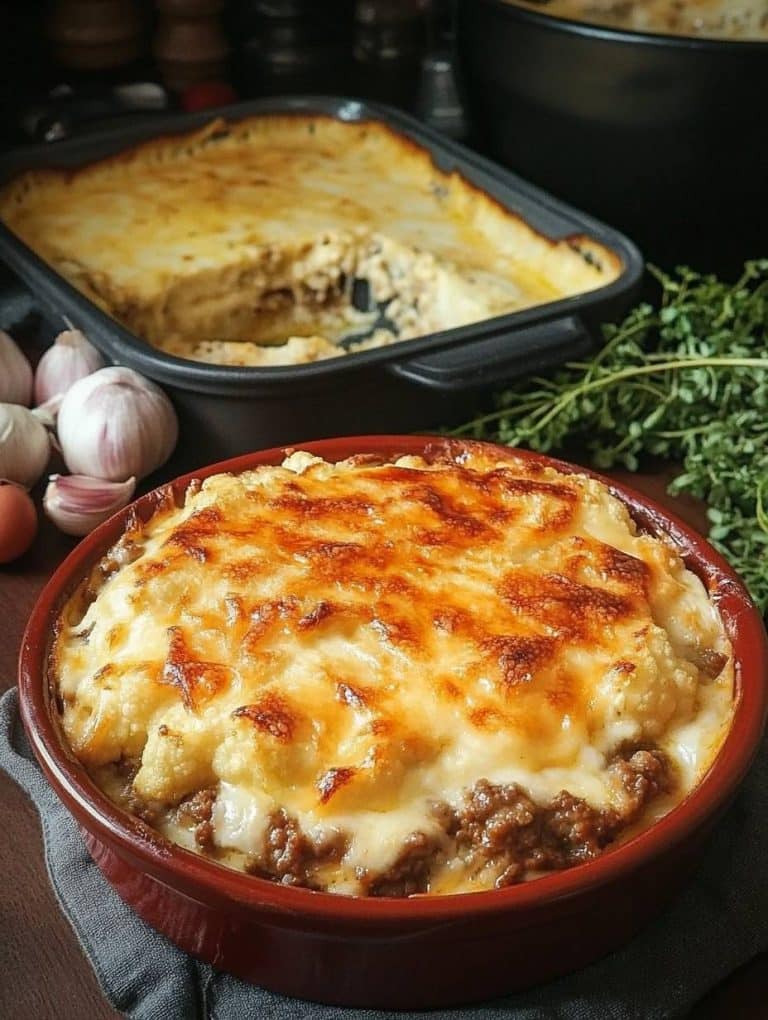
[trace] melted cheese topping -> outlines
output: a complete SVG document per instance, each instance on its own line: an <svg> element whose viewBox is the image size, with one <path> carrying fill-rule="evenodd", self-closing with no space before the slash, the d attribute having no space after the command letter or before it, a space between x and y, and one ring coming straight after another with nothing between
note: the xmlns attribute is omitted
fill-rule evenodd
<svg viewBox="0 0 768 1020"><path fill-rule="evenodd" d="M76 171L34 171L23 175L0 192L0 216L22 240L97 304L155 346L182 357L232 364L286 364L346 353L337 343L360 330L382 311L389 328L375 335L372 344L423 335L596 288L616 279L621 267L616 254L586 238L547 239L457 174L438 171L427 152L377 122L346 123L328 118L263 116L228 125L218 120L195 134L152 142ZM352 301L354 279L367 281L370 291L362 319ZM311 338L309 344L285 343L291 338Z"/></svg>
<svg viewBox="0 0 768 1020"><path fill-rule="evenodd" d="M438 443L424 459L407 457L390 464L362 456L334 465L300 452L281 465L208 478L179 508L168 500L146 524L136 522L63 612L50 666L63 710L62 727L77 757L104 782L111 762L139 761L132 790L146 801L166 806L157 824L171 838L194 849L194 840L172 807L202 788L218 791L211 821L221 860L240 867L262 851L270 817L283 807L307 834L343 833L349 838L345 854L324 876L330 890L357 893L361 868L375 874L390 868L410 833L436 834L435 802L453 805L480 779L521 785L537 803L553 799L563 788L598 808L621 807L623 794L611 780L607 765L618 747L655 745L666 753L679 776L676 791L660 810L667 810L697 783L714 758L730 722L733 676L730 645L708 594L667 540L638 532L623 504L595 479L560 473L476 444ZM717 658L717 678L705 667ZM468 887L454 876L453 891Z"/></svg>
<svg viewBox="0 0 768 1020"><path fill-rule="evenodd" d="M543 0L532 0L532 4L539 13L627 30L697 37L739 40L762 40L768 38L768 0Z"/></svg>

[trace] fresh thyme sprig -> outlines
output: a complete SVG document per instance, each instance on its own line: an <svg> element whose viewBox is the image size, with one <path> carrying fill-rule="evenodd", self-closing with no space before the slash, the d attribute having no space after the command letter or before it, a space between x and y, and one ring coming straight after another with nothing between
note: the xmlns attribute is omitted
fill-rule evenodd
<svg viewBox="0 0 768 1020"><path fill-rule="evenodd" d="M590 361L570 363L547 378L528 379L498 395L494 411L480 416L453 432L548 452L579 445L598 469L619 465L636 471L643 457L660 457L683 466L670 485L670 492L689 492L708 503L709 538L740 573L763 612L768 612L768 259L747 262L739 280L733 285L683 267L672 276L651 268L663 291L658 308L644 302L632 310L621 325L603 327L605 345Z"/></svg>

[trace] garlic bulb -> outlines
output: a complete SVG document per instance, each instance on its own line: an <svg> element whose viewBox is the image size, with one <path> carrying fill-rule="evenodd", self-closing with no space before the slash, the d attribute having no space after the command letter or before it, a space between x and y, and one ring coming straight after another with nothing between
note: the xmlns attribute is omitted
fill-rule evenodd
<svg viewBox="0 0 768 1020"><path fill-rule="evenodd" d="M18 404L0 403L0 478L5 478L18 483L26 488L31 488L40 477L47 466L50 455L51 445L48 432L34 412Z"/></svg>
<svg viewBox="0 0 768 1020"><path fill-rule="evenodd" d="M164 463L174 449L178 435L178 425L175 412L168 398L157 386L134 371L123 367L106 367L74 383L63 398L58 417L58 437L64 459L71 472L120 482L131 476L142 478Z"/></svg>
<svg viewBox="0 0 768 1020"><path fill-rule="evenodd" d="M0 330L0 402L29 406L32 393L32 383L33 377L31 365L18 346L6 332Z"/></svg>
<svg viewBox="0 0 768 1020"><path fill-rule="evenodd" d="M105 363L101 355L88 341L80 330L70 329L60 333L56 338L53 345L43 355L36 370L34 380L34 399L36 404L43 404L63 395L77 381L103 367Z"/></svg>
<svg viewBox="0 0 768 1020"><path fill-rule="evenodd" d="M75 536L83 536L128 504L135 490L136 480L133 476L125 482L112 482L80 475L62 476L51 475L43 500L43 507L46 514L62 532Z"/></svg>

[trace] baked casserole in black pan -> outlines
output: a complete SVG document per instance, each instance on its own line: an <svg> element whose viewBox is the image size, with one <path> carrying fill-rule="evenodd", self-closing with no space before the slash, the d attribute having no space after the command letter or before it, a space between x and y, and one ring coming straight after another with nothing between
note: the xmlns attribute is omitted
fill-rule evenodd
<svg viewBox="0 0 768 1020"><path fill-rule="evenodd" d="M583 353L594 343L598 321L616 315L632 297L643 266L636 248L620 234L554 200L399 112L350 100L304 98L253 102L213 115L173 116L127 133L102 135L11 155L2 164L0 253L47 305L83 329L109 359L132 367L170 388L182 415L196 417L207 455L236 453L256 445L373 429L428 427L449 419L484 387ZM413 401L416 385L429 392Z"/></svg>

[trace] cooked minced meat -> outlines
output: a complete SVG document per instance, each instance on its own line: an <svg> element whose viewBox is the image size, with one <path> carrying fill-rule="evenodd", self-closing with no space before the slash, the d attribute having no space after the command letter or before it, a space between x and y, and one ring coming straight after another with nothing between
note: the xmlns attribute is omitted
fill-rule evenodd
<svg viewBox="0 0 768 1020"><path fill-rule="evenodd" d="M639 817L651 801L674 788L674 772L666 756L656 748L626 749L618 753L608 767L621 793L622 808L598 809L564 789L548 804L538 804L517 784L494 784L483 778L468 791L458 809L444 803L434 804L431 813L439 825L438 833L411 832L392 866L382 873L361 872L358 877L365 894L374 897L404 897L428 892L435 875L453 859L459 859L468 874L479 877L481 885L499 888L522 881L534 873L565 869L595 858ZM270 816L262 852L250 858L246 869L250 874L287 885L323 890L322 867L342 859L349 843L343 832L331 831L315 836L303 832L297 820L281 808ZM215 830L212 819L217 790L208 787L185 799L177 809L178 821L191 826L197 846L211 856L215 849ZM132 794L130 782L136 770L135 763L120 762L114 768L125 784L125 805L146 822L155 817L159 809Z"/></svg>
<svg viewBox="0 0 768 1020"><path fill-rule="evenodd" d="M420 832L414 832L408 837L398 858L390 869L366 885L367 895L379 897L403 897L427 891L431 874L435 864L440 842Z"/></svg>
<svg viewBox="0 0 768 1020"><path fill-rule="evenodd" d="M313 839L303 832L295 819L281 809L273 813L268 824L264 849L262 853L249 861L247 868L248 873L287 885L293 885L311 888L320 888L315 874L320 866L342 857L345 847L345 840L342 834L332 833Z"/></svg>
<svg viewBox="0 0 768 1020"><path fill-rule="evenodd" d="M466 797L462 809L456 813L452 830L458 852L471 870L479 871L489 866L497 875L495 886L500 887L522 880L528 873L563 869L595 858L629 825L633 822L652 799L672 787L671 765L659 750L639 750L618 755L609 767L627 798L623 810L596 809L583 799L562 790L549 805L537 805L518 785L495 785L481 779Z"/></svg>
<svg viewBox="0 0 768 1020"><path fill-rule="evenodd" d="M674 783L670 765L663 753L656 749L641 749L627 755L618 755L610 765L610 772L616 777L628 798L629 803L622 817L624 826L639 817L645 805L661 793L670 792Z"/></svg>
<svg viewBox="0 0 768 1020"><path fill-rule="evenodd" d="M455 837L458 851L470 869L477 871L490 866L498 876L495 883L497 887L520 881L528 872L561 869L598 856L617 830L619 817L615 812L598 810L563 790L549 806L537 806L518 785L495 785L481 779L467 797L463 808L457 813Z"/></svg>
<svg viewBox="0 0 768 1020"><path fill-rule="evenodd" d="M178 811L182 817L186 816L194 825L194 834L197 845L203 850L213 850L215 830L212 820L212 815L217 793L216 788L207 788L199 791L190 798L182 803Z"/></svg>

